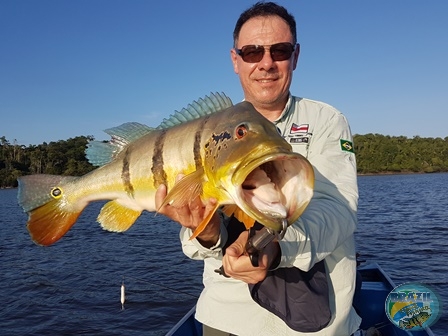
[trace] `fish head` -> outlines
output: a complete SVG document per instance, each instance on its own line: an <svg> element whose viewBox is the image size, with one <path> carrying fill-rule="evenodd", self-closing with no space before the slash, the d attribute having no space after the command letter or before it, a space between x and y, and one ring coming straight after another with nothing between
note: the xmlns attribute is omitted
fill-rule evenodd
<svg viewBox="0 0 448 336"><path fill-rule="evenodd" d="M222 121L216 125L215 130L206 143L205 149L205 172L209 181L227 195L227 203L235 204L247 215L265 226L280 232L282 224L285 219L291 224L303 213L313 194L314 180L314 171L308 160L301 155L292 151L292 147L279 133L275 125L263 116L249 102L242 102L224 111Z"/></svg>

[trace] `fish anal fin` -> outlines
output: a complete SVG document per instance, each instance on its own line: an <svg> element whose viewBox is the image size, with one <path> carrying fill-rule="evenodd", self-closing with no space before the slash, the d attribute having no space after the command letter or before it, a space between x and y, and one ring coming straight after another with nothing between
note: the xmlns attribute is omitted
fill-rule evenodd
<svg viewBox="0 0 448 336"><path fill-rule="evenodd" d="M195 238L201 233L202 233L210 221L212 217L218 208L220 204L216 204L216 206L210 212L202 221L199 225L195 230L190 238L190 240L194 239Z"/></svg>
<svg viewBox="0 0 448 336"><path fill-rule="evenodd" d="M203 191L203 180L204 172L202 168L201 168L185 176L173 186L173 188L169 191L160 207L162 207L169 204L175 207L181 207L188 204L197 197L202 195Z"/></svg>
<svg viewBox="0 0 448 336"><path fill-rule="evenodd" d="M230 204L232 205L226 205L222 208L222 212L227 216L229 217L233 215L236 219L244 224L246 228L247 229L251 228L254 225L255 221L252 217L249 216L236 205L234 204Z"/></svg>
<svg viewBox="0 0 448 336"><path fill-rule="evenodd" d="M140 215L141 211L131 209L121 204L118 201L114 200L110 201L103 206L96 220L101 224L102 228L108 231L115 232L123 232L129 229L134 223Z"/></svg>
<svg viewBox="0 0 448 336"><path fill-rule="evenodd" d="M31 237L34 242L40 245L48 246L56 242L72 227L81 213L81 211L77 212L71 212L63 211L60 206L60 201L55 199L35 209L28 212L29 216L27 227Z"/></svg>

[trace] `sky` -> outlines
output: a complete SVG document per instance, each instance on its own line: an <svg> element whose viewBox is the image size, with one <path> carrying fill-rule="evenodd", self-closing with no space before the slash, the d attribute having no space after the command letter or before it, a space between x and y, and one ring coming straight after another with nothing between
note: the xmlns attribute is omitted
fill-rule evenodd
<svg viewBox="0 0 448 336"><path fill-rule="evenodd" d="M78 136L93 136L98 140L109 139L102 130L133 120L154 127L176 110L180 110L191 102L212 92L224 92L235 104L243 99L242 89L230 61L233 28L239 14L253 4L254 0L193 0L187 1L126 0L0 0L0 137L4 136L9 142L27 146L72 138ZM279 0L296 18L301 53L290 91L297 96L323 101L338 108L348 118L353 134L376 133L393 136L448 137L448 111L446 101L448 97L448 0Z"/></svg>

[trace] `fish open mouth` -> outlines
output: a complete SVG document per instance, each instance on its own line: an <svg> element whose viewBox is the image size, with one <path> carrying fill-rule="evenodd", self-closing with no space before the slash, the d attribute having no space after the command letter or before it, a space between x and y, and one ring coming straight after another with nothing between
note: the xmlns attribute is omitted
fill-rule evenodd
<svg viewBox="0 0 448 336"><path fill-rule="evenodd" d="M245 212L262 224L275 230L280 231L282 227L282 220L287 219L289 224L295 221L301 214L312 197L312 192L314 184L314 173L311 165L301 154L289 152L291 153L277 153L259 158L249 163L236 174L234 182L241 181L239 184L239 201L237 205Z"/></svg>
<svg viewBox="0 0 448 336"><path fill-rule="evenodd" d="M287 217L287 210L285 204L285 199L276 183L278 180L276 165L274 161L270 161L265 163L264 163L257 167L249 173L242 185L242 189L245 201L252 205L267 216L274 218L283 219Z"/></svg>

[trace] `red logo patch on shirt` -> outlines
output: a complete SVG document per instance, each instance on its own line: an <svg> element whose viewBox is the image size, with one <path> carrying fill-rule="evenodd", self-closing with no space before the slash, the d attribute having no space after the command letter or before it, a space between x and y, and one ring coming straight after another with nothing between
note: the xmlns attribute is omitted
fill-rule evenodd
<svg viewBox="0 0 448 336"><path fill-rule="evenodd" d="M309 129L309 124L304 124L298 125L294 123L293 123L290 130L290 134L303 133L307 133Z"/></svg>

